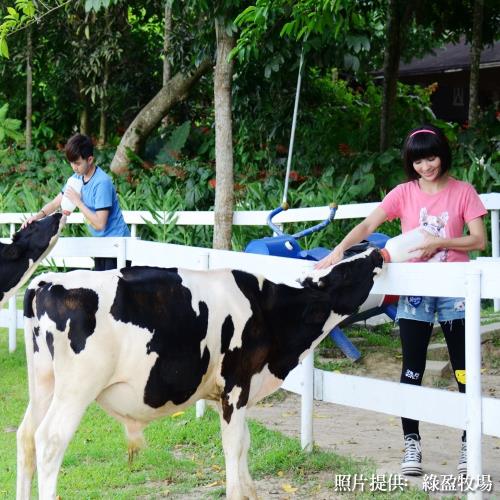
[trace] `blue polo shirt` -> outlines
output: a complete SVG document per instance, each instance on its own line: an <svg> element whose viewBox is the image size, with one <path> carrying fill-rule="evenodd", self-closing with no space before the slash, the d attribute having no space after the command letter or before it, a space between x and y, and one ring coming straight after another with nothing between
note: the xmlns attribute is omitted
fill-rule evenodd
<svg viewBox="0 0 500 500"><path fill-rule="evenodd" d="M111 179L100 167L96 166L95 172L87 182L83 181L83 186L81 192L81 198L84 204L92 211L107 210L109 211L106 227L102 230L98 231L88 224L86 224L91 234L96 237L119 236L130 236L130 231L124 220L119 204L117 194ZM83 177L73 173L73 177L83 178ZM63 192L66 187L64 186Z"/></svg>

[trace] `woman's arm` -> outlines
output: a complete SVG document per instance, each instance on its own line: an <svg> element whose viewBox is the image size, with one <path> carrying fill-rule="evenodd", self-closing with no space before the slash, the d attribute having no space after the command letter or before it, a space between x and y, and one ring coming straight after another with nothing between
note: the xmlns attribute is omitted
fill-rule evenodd
<svg viewBox="0 0 500 500"><path fill-rule="evenodd" d="M386 212L382 208L378 207L360 223L352 229L338 245L333 249L331 253L317 263L314 269L324 269L340 261L343 257L345 251L352 246L360 242L377 229L387 218Z"/></svg>

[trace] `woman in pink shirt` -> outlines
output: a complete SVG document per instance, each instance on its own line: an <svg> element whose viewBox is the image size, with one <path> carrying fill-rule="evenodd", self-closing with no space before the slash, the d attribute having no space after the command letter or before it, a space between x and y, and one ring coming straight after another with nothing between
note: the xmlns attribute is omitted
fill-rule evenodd
<svg viewBox="0 0 500 500"><path fill-rule="evenodd" d="M456 262L469 260L467 251L484 249L486 241L483 217L487 212L474 188L470 184L455 179L448 174L451 164L451 151L446 137L439 128L429 125L425 125L411 131L405 140L403 152L403 162L408 181L397 186L387 194L380 205L363 221L350 231L331 253L317 264L316 268L321 269L339 262L347 249L363 240L387 220L400 219L403 234L420 226L425 234L424 241L418 249L421 253L420 261ZM415 385L421 385L426 363L427 349L436 317L442 328L447 344L452 365L460 393L465 391L465 315L463 298L440 297L401 296L398 305L397 320L399 324L403 358L400 382ZM418 421L402 417L405 451L401 469L405 475L422 475L422 456ZM457 470L461 475L467 472L466 434L464 430ZM464 235L463 230L466 225L469 233Z"/></svg>

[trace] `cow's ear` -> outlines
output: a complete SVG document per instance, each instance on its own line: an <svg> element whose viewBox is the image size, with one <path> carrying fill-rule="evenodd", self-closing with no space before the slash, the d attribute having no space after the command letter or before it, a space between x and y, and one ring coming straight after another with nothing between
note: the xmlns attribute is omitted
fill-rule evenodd
<svg viewBox="0 0 500 500"><path fill-rule="evenodd" d="M22 254L23 250L20 245L16 244L17 243L13 243L9 245L5 245L1 252L2 257L8 260L15 260L20 258Z"/></svg>
<svg viewBox="0 0 500 500"><path fill-rule="evenodd" d="M347 285L352 281L352 271L350 267L340 263L331 270L331 272L324 276L320 281L320 287L329 293L340 290Z"/></svg>

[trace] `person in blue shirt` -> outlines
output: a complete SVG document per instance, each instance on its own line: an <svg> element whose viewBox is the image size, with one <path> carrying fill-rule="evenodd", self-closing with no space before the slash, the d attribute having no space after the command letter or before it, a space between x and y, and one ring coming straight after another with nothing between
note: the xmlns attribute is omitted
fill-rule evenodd
<svg viewBox="0 0 500 500"><path fill-rule="evenodd" d="M93 145L90 137L80 134L75 134L67 142L65 149L66 156L74 172L73 177L78 177L84 182L80 194L66 184L59 194L52 200L43 206L39 212L25 221L23 227L35 220L41 219L59 209L64 195L81 211L85 218L89 230L92 235L98 237L123 236L130 236L130 231L123 218L114 186L111 179L95 162ZM117 258L95 257L95 270L102 270L113 269L117 267Z"/></svg>

